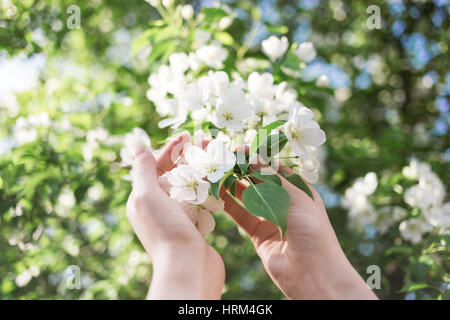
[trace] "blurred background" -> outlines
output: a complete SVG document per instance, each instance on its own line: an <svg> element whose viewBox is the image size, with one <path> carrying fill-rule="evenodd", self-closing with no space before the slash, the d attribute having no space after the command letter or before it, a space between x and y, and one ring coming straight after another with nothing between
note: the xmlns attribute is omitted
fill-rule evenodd
<svg viewBox="0 0 450 320"><path fill-rule="evenodd" d="M397 220L380 229L372 215L362 222L356 219L347 201L355 181L370 172L377 174L377 190L366 197L376 215L384 207L401 207L408 217L420 217L423 210L404 199L404 191L417 183L403 169L414 158L426 163L443 184L444 196L436 206L441 208L448 199L445 190L448 184L450 152L448 136L450 83L449 26L450 4L449 0L383 1L300 0L296 1L187 1L182 3L136 0L79 0L20 1L0 0L0 299L144 299L151 277L151 265L125 217L125 205L132 186L122 178L128 171L120 166L119 152L124 135L135 127L146 129L155 149L164 144L168 131L159 129L157 124L161 119L146 96L149 75L175 51L185 51L195 23L186 21L187 38L179 29L160 25L161 15L150 3L165 7L192 3L196 16L205 8L220 7L233 19L214 35L229 51L226 65L234 65L244 75L253 70L263 70L260 42L271 34L286 35L291 42L314 42L318 56L301 69L299 80L292 80L302 102L314 110L328 137L321 158L321 179L317 185L344 251L363 278L368 278L367 267L375 264L381 268L381 287L374 292L384 299L448 299L450 278L449 231L439 223L448 220L448 207L440 213L445 216L416 243L409 242ZM227 279L223 299L282 299L282 295L266 274L249 240L225 214L216 214L217 229L206 239L224 256ZM380 28L370 29L367 25L369 4L379 6ZM326 83L314 85L321 76ZM247 47L242 57L242 44Z"/></svg>

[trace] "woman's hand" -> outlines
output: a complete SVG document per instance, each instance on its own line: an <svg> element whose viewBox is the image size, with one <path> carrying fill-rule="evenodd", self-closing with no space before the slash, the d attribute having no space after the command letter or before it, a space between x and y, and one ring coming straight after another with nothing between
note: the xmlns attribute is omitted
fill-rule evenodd
<svg viewBox="0 0 450 320"><path fill-rule="evenodd" d="M321 197L313 187L309 186L313 193L314 201L305 193L280 176L283 186L290 195L291 207L289 215L286 236L281 240L278 228L269 221L253 216L233 200L228 193L222 190L222 197L225 201L225 210L248 234L253 242L266 270L274 282L289 299L376 299L375 294L371 291L346 258L339 244L333 229L330 223ZM240 182L236 189L236 194L239 199L246 187ZM280 167L285 172L292 175L293 171L286 167Z"/></svg>
<svg viewBox="0 0 450 320"><path fill-rule="evenodd" d="M169 197L159 184L159 176L174 166L173 157L175 153L181 154L183 145L189 141L189 135L181 135L167 146L156 160L151 152L140 146L136 151L132 172L133 180L133 189L127 204L127 216L143 246L152 259L153 265L153 277L147 299L220 299L225 277L225 272L222 258L213 248L209 246L190 220L177 203Z"/></svg>

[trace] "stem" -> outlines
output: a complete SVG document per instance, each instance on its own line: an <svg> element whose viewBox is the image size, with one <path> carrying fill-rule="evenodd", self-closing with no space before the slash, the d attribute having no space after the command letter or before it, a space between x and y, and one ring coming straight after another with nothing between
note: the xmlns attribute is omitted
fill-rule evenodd
<svg viewBox="0 0 450 320"><path fill-rule="evenodd" d="M259 19L255 21L254 22L254 26L250 32L245 42L242 47L238 50L236 56L237 60L238 60L242 59L245 54L248 50L250 46L250 45L254 38L256 34L256 30L260 20Z"/></svg>
<svg viewBox="0 0 450 320"><path fill-rule="evenodd" d="M159 13L163 19L163 20L167 20L168 16L166 10L162 7L160 3L158 3L155 8L156 8Z"/></svg>
<svg viewBox="0 0 450 320"><path fill-rule="evenodd" d="M274 158L274 160L283 159L288 159L297 158L301 158L298 156L283 156L285 157L280 157Z"/></svg>

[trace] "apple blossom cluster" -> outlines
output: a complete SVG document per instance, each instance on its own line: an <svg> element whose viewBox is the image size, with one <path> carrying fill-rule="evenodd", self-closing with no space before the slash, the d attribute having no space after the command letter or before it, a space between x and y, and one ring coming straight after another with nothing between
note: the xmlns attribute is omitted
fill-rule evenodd
<svg viewBox="0 0 450 320"><path fill-rule="evenodd" d="M319 163L314 157L316 149L325 142L325 133L313 119L314 113L297 100L297 94L295 90L288 88L286 81L275 85L273 77L270 73L251 73L246 81L237 75L233 81L224 71L209 71L208 74L197 79L193 79L190 73L184 74L189 69L188 56L184 53L173 53L169 60L171 64L162 66L149 77L150 88L147 93L147 97L155 104L157 112L165 118L158 124L161 128L169 126L175 130L188 120L193 120L199 122L210 122L221 131L220 137L225 141L232 141L238 133L244 135L248 141L264 126L278 120L288 120L284 126L284 131L290 142L290 146L298 160L298 167L300 172L304 173L304 178L314 184L317 180L317 171Z"/></svg>
<svg viewBox="0 0 450 320"><path fill-rule="evenodd" d="M286 142L275 154L283 149L283 158L290 158L288 165L294 168L301 177L311 183L317 182L320 163L316 156L317 150L326 140L325 133L314 119L314 112L300 102L296 91L288 86L287 82L275 83L273 75L268 72L259 73L255 72L250 73L246 80L234 72L231 77L226 72L213 69L221 69L228 54L218 41L211 40L211 35L207 31L196 30L193 53L176 52L171 54L167 65L162 65L149 76L147 97L155 105L157 113L164 118L158 123L160 128L169 127L180 132L189 124L194 124L194 141L198 141L197 135L210 141L205 149L193 144L185 147L174 168L162 175L161 183L172 199L177 200L203 235L211 232L214 227L211 213L224 207L221 199L212 196L211 187L227 178L240 163L235 151L237 146L244 144L251 145L268 137L260 135L262 130L268 133L278 133ZM142 129L136 128L132 132L126 135L124 140L125 146L121 151L122 165L130 167L134 148L138 145L150 146L150 139ZM262 51L273 61L283 56L290 46L286 37L279 38L272 36L262 42ZM302 62L308 62L315 58L316 53L312 43L302 43L294 52ZM249 179L243 172L238 178ZM190 10L187 6L185 15L190 16Z"/></svg>
<svg viewBox="0 0 450 320"><path fill-rule="evenodd" d="M378 185L378 180L377 175L373 172L369 172L363 177L357 178L351 187L346 190L342 202L342 206L349 211L348 212L350 228L355 229L361 232L364 231L365 226L376 220L376 211L368 197L374 193Z"/></svg>
<svg viewBox="0 0 450 320"><path fill-rule="evenodd" d="M38 135L38 128L42 127L46 128L50 126L51 121L47 113L41 113L39 114L30 115L27 117L21 117L17 118L16 122L12 130L12 138L16 146L20 146L20 145L34 141Z"/></svg>
<svg viewBox="0 0 450 320"><path fill-rule="evenodd" d="M284 36L280 38L273 35L266 39L261 42L263 52L273 61L274 61L283 56L289 47L288 39ZM294 50L294 54L298 57L300 61L307 63L313 60L316 56L316 51L314 46L312 42L303 42L298 45L298 47Z"/></svg>
<svg viewBox="0 0 450 320"><path fill-rule="evenodd" d="M404 176L410 179L416 180L418 183L406 190L403 197L405 202L412 208L420 209L422 213L419 217L403 221L400 225L400 230L404 238L414 243L420 242L423 234L430 231L434 228L438 228L441 233L449 233L450 223L450 202L444 203L446 192L444 184L432 170L429 164L412 159L409 166L404 167L402 172Z"/></svg>
<svg viewBox="0 0 450 320"><path fill-rule="evenodd" d="M439 178L431 169L429 164L413 159L402 171L404 177L418 182L404 191L403 196L404 202L408 205L410 210L408 210L400 206L382 206L376 209L370 200L369 197L375 193L378 185L378 179L375 173L371 172L362 177L357 179L351 187L346 190L344 198L342 200L342 206L348 210L350 228L363 232L368 225L376 227L379 234L384 234L393 226L399 223L398 228L403 239L415 244L419 243L425 234L432 231L435 227L440 233L447 233L450 226L450 203L444 203L446 195L445 186ZM417 210L418 214L408 215L408 211Z"/></svg>

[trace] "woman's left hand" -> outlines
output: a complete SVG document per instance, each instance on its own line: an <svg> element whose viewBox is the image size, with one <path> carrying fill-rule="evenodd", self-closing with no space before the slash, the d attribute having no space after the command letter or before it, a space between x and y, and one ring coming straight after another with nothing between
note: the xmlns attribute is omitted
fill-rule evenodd
<svg viewBox="0 0 450 320"><path fill-rule="evenodd" d="M189 142L190 136L184 133L167 145L156 160L151 152L143 147L137 148L133 166L133 189L128 200L126 211L129 220L143 246L152 259L153 265L153 278L147 298L152 299L220 299L225 277L224 263L220 255L207 243L186 214L176 201L172 200L159 184L159 176L174 166L173 158L176 153L180 154L184 144Z"/></svg>

